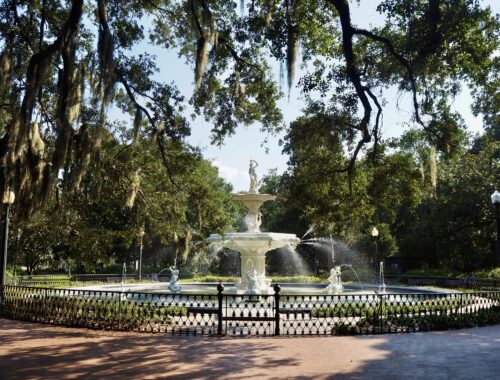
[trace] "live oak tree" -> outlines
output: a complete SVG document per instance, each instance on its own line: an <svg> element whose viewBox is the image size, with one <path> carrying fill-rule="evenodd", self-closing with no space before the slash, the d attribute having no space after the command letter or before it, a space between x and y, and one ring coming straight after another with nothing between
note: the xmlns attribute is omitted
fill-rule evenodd
<svg viewBox="0 0 500 380"><path fill-rule="evenodd" d="M7 0L0 3L1 24L0 37L2 50L0 70L2 117L2 139L0 143L1 167L1 190L11 189L15 191L19 205L17 209L27 216L40 207L53 189L58 177L65 177L65 191L78 190L83 174L97 163L104 133L108 130L107 115L110 107L114 106L131 115L132 149L142 127L157 146L168 176L172 164L165 144L182 140L190 131L185 115L185 101L173 84L160 83L151 78L157 69L153 57L133 53L132 49L148 35L151 42L166 48L177 47L182 55L195 64L195 93L191 100L196 112L203 112L206 118L214 121L214 139L232 132L238 123L258 121L269 127L278 125L282 117L275 104L279 92L270 77L266 61L258 59L262 54L256 46L249 46L233 30L233 24L239 24L232 3L223 1L207 3L199 1L166 2L157 0L128 2L101 0L91 1L75 0L68 2L45 0L19 1ZM143 26L147 22L151 24L150 29Z"/></svg>

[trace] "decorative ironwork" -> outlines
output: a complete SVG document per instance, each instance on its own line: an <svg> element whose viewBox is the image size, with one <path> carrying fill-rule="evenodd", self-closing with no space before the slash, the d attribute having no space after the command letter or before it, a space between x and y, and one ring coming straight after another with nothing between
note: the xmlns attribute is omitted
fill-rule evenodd
<svg viewBox="0 0 500 380"><path fill-rule="evenodd" d="M15 286L0 287L0 316L9 318L50 324L102 329L158 333L201 335L333 335L398 333L468 327L500 323L500 291L492 291L464 293L387 294L321 295L281 295L280 285L274 285L274 294L262 295L244 295L224 294L224 285L218 284L216 294L195 295L179 294L103 291Z"/></svg>

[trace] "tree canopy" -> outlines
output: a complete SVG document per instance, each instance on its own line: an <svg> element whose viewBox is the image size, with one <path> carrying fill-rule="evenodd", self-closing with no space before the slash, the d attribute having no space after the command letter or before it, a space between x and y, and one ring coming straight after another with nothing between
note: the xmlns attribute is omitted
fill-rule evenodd
<svg viewBox="0 0 500 380"><path fill-rule="evenodd" d="M98 0L1 0L0 5L0 191L13 190L16 195L15 208L19 223L35 221L34 213L71 204L76 211L84 204L95 206L79 215L70 224L81 218L92 221L98 205L135 231L145 225L161 229L160 215L168 209L170 221L163 235L178 241L179 230L187 240L193 230L233 224L228 213L214 211L226 204L228 189L197 150L183 141L190 134L189 109L211 124L213 142L220 144L242 124L260 123L262 129L273 132L284 129L283 116L276 103L287 91L281 85L286 75L287 90L296 85L307 102L306 111L287 130L284 149L290 156L290 169L282 180L290 183L282 188L296 195L291 213L305 218L327 227L331 220L351 219L352 225L361 226L365 220L394 226L402 211L393 205L408 204L408 213L418 213L423 194L431 200L440 196L440 168L451 167L469 150L498 162L498 151L489 146L498 142L500 106L499 16L478 0L381 0L376 7L383 22L365 29L353 23L353 16L364 2L343 0L241 0L240 10L235 1L217 0L138 1ZM176 54L193 68L193 92L186 99L174 83L159 79L156 58L137 49L143 42ZM413 109L407 121L414 129L394 145L381 134L387 93L395 90L410 95ZM472 92L474 114L481 115L489 134L470 142L461 116L451 107L455 97L466 87ZM111 108L119 110L127 121L109 118ZM275 65L281 64L281 79L272 75ZM112 194L117 197L99 198L99 194Z"/></svg>
<svg viewBox="0 0 500 380"><path fill-rule="evenodd" d="M195 90L190 100L196 112L213 122L213 139L219 142L241 123L261 122L265 129L281 128L282 115L276 105L281 92L270 71L274 60L285 64L289 88L293 84L299 58L304 66L297 85L313 105L328 110L334 117L330 128L345 130L344 140L352 149L348 161L334 169L352 173L356 159L365 145L379 142L385 89L393 85L412 94L414 108L411 120L421 126L429 140L441 151L449 151L455 148L464 126L460 118L450 107L453 98L464 85L473 89L475 112L483 114L489 124L498 122L498 60L499 22L489 8L474 0L383 0L376 8L387 21L381 26L363 30L352 23L353 4L346 0L311 1L287 0L282 1L258 0L242 2L242 11L231 1L180 0L175 2L158 0L124 2L113 0L74 0L67 2L52 0L3 0L0 5L1 24L0 39L2 48L0 69L3 137L0 144L2 188L13 188L27 213L36 209L52 190L58 177L68 177L67 190L78 189L83 173L97 162L104 132L109 129L106 114L111 106L118 107L131 117L131 147L141 130L157 145L167 171L170 162L166 145L168 141L178 141L190 132L185 113L185 101L173 83L163 83L152 79L157 67L153 56L135 53L136 45L145 40L164 49L174 49L194 67Z"/></svg>

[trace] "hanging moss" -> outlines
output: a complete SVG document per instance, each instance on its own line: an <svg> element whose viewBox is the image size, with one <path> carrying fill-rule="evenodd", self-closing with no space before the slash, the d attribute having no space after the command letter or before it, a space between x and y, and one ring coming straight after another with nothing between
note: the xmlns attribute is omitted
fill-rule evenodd
<svg viewBox="0 0 500 380"><path fill-rule="evenodd" d="M140 176L140 169L139 169L134 172L134 173L131 180L130 185L129 193L126 201L126 205L128 208L132 208L134 206L136 199L140 186L141 181Z"/></svg>
<svg viewBox="0 0 500 380"><path fill-rule="evenodd" d="M282 89L284 85L285 71L285 66L283 61L280 61L280 67L279 78L279 82L280 90Z"/></svg>
<svg viewBox="0 0 500 380"><path fill-rule="evenodd" d="M296 28L290 25L288 29L287 48L287 57L286 61L287 65L287 79L288 89L289 93L290 93L294 78L295 74L295 68L297 56L298 48L298 41L296 32Z"/></svg>
<svg viewBox="0 0 500 380"><path fill-rule="evenodd" d="M424 184L425 182L425 175L424 164L422 160L421 159L419 166L419 171L421 178L421 183Z"/></svg>
<svg viewBox="0 0 500 380"><path fill-rule="evenodd" d="M113 52L114 48L113 43L113 38L108 23L106 8L106 0L98 0L99 28L98 53L101 73L100 78L100 92L103 104L106 105L110 98L115 81Z"/></svg>
<svg viewBox="0 0 500 380"><path fill-rule="evenodd" d="M429 170L430 179L433 192L435 190L437 186L437 165L436 150L435 146L431 146L430 149Z"/></svg>
<svg viewBox="0 0 500 380"><path fill-rule="evenodd" d="M0 96L3 97L7 95L10 88L12 69L13 64L11 55L8 49L5 49L2 53L0 57Z"/></svg>
<svg viewBox="0 0 500 380"><path fill-rule="evenodd" d="M264 22L267 28L268 27L269 27L271 23L273 13L274 9L274 1L272 0L268 0L265 2L264 13Z"/></svg>
<svg viewBox="0 0 500 380"><path fill-rule="evenodd" d="M142 121L142 111L138 108L137 107L133 124L134 128L134 131L132 145L135 149L136 144L137 144L140 131L140 129Z"/></svg>
<svg viewBox="0 0 500 380"><path fill-rule="evenodd" d="M89 124L85 123L74 133L75 157L75 162L80 163L74 167L74 173L72 185L73 189L79 189L83 177L91 162L94 150L96 139L92 135L92 130Z"/></svg>
<svg viewBox="0 0 500 380"><path fill-rule="evenodd" d="M201 86L202 81L204 72L208 62L208 42L205 36L200 36L197 43L196 59L195 64L195 91L198 91Z"/></svg>
<svg viewBox="0 0 500 380"><path fill-rule="evenodd" d="M287 49L286 53L287 75L288 92L290 93L293 82L295 75L295 70L298 51L298 29L297 25L298 19L298 13L300 5L300 2L296 0L286 1L287 17Z"/></svg>
<svg viewBox="0 0 500 380"><path fill-rule="evenodd" d="M240 82L240 72L238 67L236 67L235 70L234 74L235 80L235 86L234 91L235 99L239 99L238 98L240 94L240 87L241 89Z"/></svg>
<svg viewBox="0 0 500 380"><path fill-rule="evenodd" d="M184 241L184 245L181 257L182 261L182 262L186 262L188 258L190 251L190 246L192 239L192 234L190 230L188 228L186 234Z"/></svg>

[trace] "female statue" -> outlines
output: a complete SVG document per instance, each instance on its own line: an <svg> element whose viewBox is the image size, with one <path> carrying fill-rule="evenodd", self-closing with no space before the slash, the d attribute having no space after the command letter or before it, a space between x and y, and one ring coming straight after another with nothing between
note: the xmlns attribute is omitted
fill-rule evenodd
<svg viewBox="0 0 500 380"><path fill-rule="evenodd" d="M254 160L250 160L249 174L250 176L250 188L249 192L252 193L257 193L258 180L256 170L257 166L258 168L258 163Z"/></svg>

